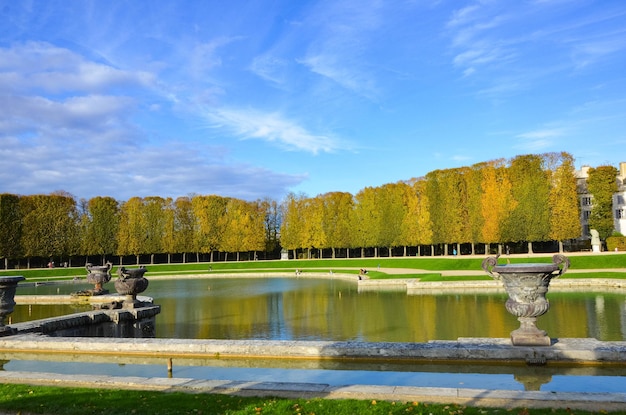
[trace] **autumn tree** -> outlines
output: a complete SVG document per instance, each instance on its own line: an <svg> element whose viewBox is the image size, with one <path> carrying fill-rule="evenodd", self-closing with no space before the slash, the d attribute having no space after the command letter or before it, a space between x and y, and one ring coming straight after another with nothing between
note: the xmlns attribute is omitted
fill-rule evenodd
<svg viewBox="0 0 626 415"><path fill-rule="evenodd" d="M353 206L353 197L350 193L344 192L331 192L321 196L323 207L323 213L322 217L323 221L323 231L326 236L326 247L331 249L332 258L336 258L336 248L347 248L350 243L351 228L350 217Z"/></svg>
<svg viewBox="0 0 626 415"><path fill-rule="evenodd" d="M300 220L302 221L302 229L300 243L300 247L306 249L308 259L312 258L314 249L319 249L321 258L321 250L327 246L326 239L326 235L324 231L324 204L322 196L316 196L318 197L305 199L301 205L302 213Z"/></svg>
<svg viewBox="0 0 626 415"><path fill-rule="evenodd" d="M414 246L418 246L418 257L420 253L419 249L420 245L428 245L432 244L432 232L430 224L430 216L428 200L425 189L427 183L423 178L411 180L404 188L404 195L406 210L402 222L402 240L405 245Z"/></svg>
<svg viewBox="0 0 626 415"><path fill-rule="evenodd" d="M559 252L563 252L563 241L569 239L575 238L581 236L580 211L577 192L577 180L575 175L574 160L570 154L563 152L548 156L553 160L549 169L551 186L550 193L550 238L559 242Z"/></svg>
<svg viewBox="0 0 626 415"><path fill-rule="evenodd" d="M383 226L382 221L381 211L379 207L378 189L373 187L367 187L359 191L355 196L355 204L351 218L352 240L351 248L361 248L361 257L364 257L364 249L370 247L375 247L375 256L378 256L378 250L380 238L379 237L381 227Z"/></svg>
<svg viewBox="0 0 626 415"><path fill-rule="evenodd" d="M127 255L135 255L137 264L139 265L140 255L147 253L146 248L146 239L147 233L145 228L146 226L143 213L143 200L138 197L134 197L121 204L120 213L120 219L118 231L118 241L117 254L121 257ZM120 257L120 264L123 262Z"/></svg>
<svg viewBox="0 0 626 415"><path fill-rule="evenodd" d="M481 219L482 228L481 241L486 244L485 253L489 252L488 246L492 243L498 243L503 242L502 235L505 221L510 213L517 206L512 194L512 186L508 176L508 171L504 160L500 159L486 163L482 166L481 171L482 176L481 185Z"/></svg>
<svg viewBox="0 0 626 415"><path fill-rule="evenodd" d="M195 249L197 253L210 253L210 261L213 262L214 253L222 246L222 239L224 235L224 217L226 214L226 207L230 199L215 195L209 195L207 196L194 196L192 199L192 204L194 215L196 219L194 242Z"/></svg>
<svg viewBox="0 0 626 415"><path fill-rule="evenodd" d="M603 241L612 234L614 229L613 210L613 196L618 190L617 181L616 177L619 171L613 166L606 165L590 169L588 173L587 188L592 197L592 206L589 218L589 227L598 231L600 237Z"/></svg>
<svg viewBox="0 0 626 415"><path fill-rule="evenodd" d="M151 258L150 263L154 263L154 254L165 252L164 246L166 231L166 207L171 203L171 199L157 196L151 196L143 199L142 213L144 222L145 240L144 252L150 254Z"/></svg>

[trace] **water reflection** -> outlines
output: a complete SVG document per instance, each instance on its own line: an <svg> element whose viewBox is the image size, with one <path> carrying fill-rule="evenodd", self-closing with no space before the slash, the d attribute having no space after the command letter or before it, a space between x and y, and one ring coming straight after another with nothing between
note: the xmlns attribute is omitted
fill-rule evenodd
<svg viewBox="0 0 626 415"><path fill-rule="evenodd" d="M505 337L520 324L504 308L506 293L470 294L408 295L404 292L392 291L374 291L358 292L356 284L348 281L310 278L297 278L189 279L151 280L147 295L153 297L162 310L155 323L156 336L162 338L309 340L342 340L410 342L425 342L431 340L455 340L460 337ZM626 339L626 294L602 293L563 293L551 291L548 295L551 305L550 311L538 319L538 326L554 337L593 337L605 341ZM89 306L30 306L18 305L12 316L13 322L18 322L68 313L75 309ZM76 291L76 285L57 286L19 287L18 294L63 294Z"/></svg>

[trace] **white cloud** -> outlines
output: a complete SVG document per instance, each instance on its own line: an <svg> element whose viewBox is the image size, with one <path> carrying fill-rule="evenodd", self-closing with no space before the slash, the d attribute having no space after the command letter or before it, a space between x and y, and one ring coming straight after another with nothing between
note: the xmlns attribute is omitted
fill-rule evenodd
<svg viewBox="0 0 626 415"><path fill-rule="evenodd" d="M23 44L17 44L7 48L0 48L0 91L24 92L29 91L40 91L56 93L71 91L89 92L102 91L112 87L144 87L150 85L154 80L154 75L141 71L125 71L103 64L86 60L73 52L66 49L57 47L44 42L28 42Z"/></svg>
<svg viewBox="0 0 626 415"><path fill-rule="evenodd" d="M543 129L531 131L517 135L516 138L520 139L516 148L524 149L526 151L540 151L552 147L555 143L555 139L564 135L565 131L559 128L554 128L550 129Z"/></svg>
<svg viewBox="0 0 626 415"><path fill-rule="evenodd" d="M295 150L309 152L315 154L322 152L333 152L342 146L330 136L311 133L301 126L278 113L265 113L253 110L218 109L206 114L213 128L225 128L243 139L259 139L275 143L289 150Z"/></svg>

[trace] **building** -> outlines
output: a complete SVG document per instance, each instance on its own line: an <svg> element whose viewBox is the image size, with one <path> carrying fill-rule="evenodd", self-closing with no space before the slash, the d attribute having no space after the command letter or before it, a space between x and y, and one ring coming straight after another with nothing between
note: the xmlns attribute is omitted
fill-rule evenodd
<svg viewBox="0 0 626 415"><path fill-rule="evenodd" d="M589 166L583 166L580 170L576 171L577 185L577 191L579 196L580 210L580 219L582 227L582 232L581 239L590 239L590 231L588 221L593 202L593 196L588 193L586 181L589 176ZM619 168L617 179L618 191L613 196L613 209L614 227L615 231L626 235L626 162L621 162Z"/></svg>

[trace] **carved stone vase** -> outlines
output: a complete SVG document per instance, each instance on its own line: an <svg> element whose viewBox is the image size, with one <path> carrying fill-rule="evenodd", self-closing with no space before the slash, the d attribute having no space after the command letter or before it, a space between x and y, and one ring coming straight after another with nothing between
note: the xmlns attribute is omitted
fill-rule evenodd
<svg viewBox="0 0 626 415"><path fill-rule="evenodd" d="M118 279L114 283L117 293L127 296L122 307L129 308L136 308L142 304L137 299L137 295L147 289L149 281L143 276L147 270L143 265L142 267L133 269L127 269L124 267L120 267L117 272L118 274Z"/></svg>
<svg viewBox="0 0 626 415"><path fill-rule="evenodd" d="M497 264L498 257L487 257L482 264L482 268L495 280L502 281L509 298L504 305L507 311L517 317L521 327L511 333L511 341L514 346L551 346L551 340L545 331L538 329L536 325L537 318L549 311L549 303L546 296L551 280L566 272L570 263L568 257L558 254L553 256L552 263L541 263Z"/></svg>
<svg viewBox="0 0 626 415"><path fill-rule="evenodd" d="M109 261L103 266L95 266L90 263L86 263L86 270L88 271L87 280L90 283L94 284L94 288L91 292L92 295L97 295L108 294L108 290L103 289L103 285L111 280L111 276L110 272L112 265Z"/></svg>
<svg viewBox="0 0 626 415"><path fill-rule="evenodd" d="M11 334L15 331L4 323L5 318L14 311L14 308L16 304L14 300L16 289L19 282L26 279L22 276L7 276L5 277L0 277L0 336Z"/></svg>

